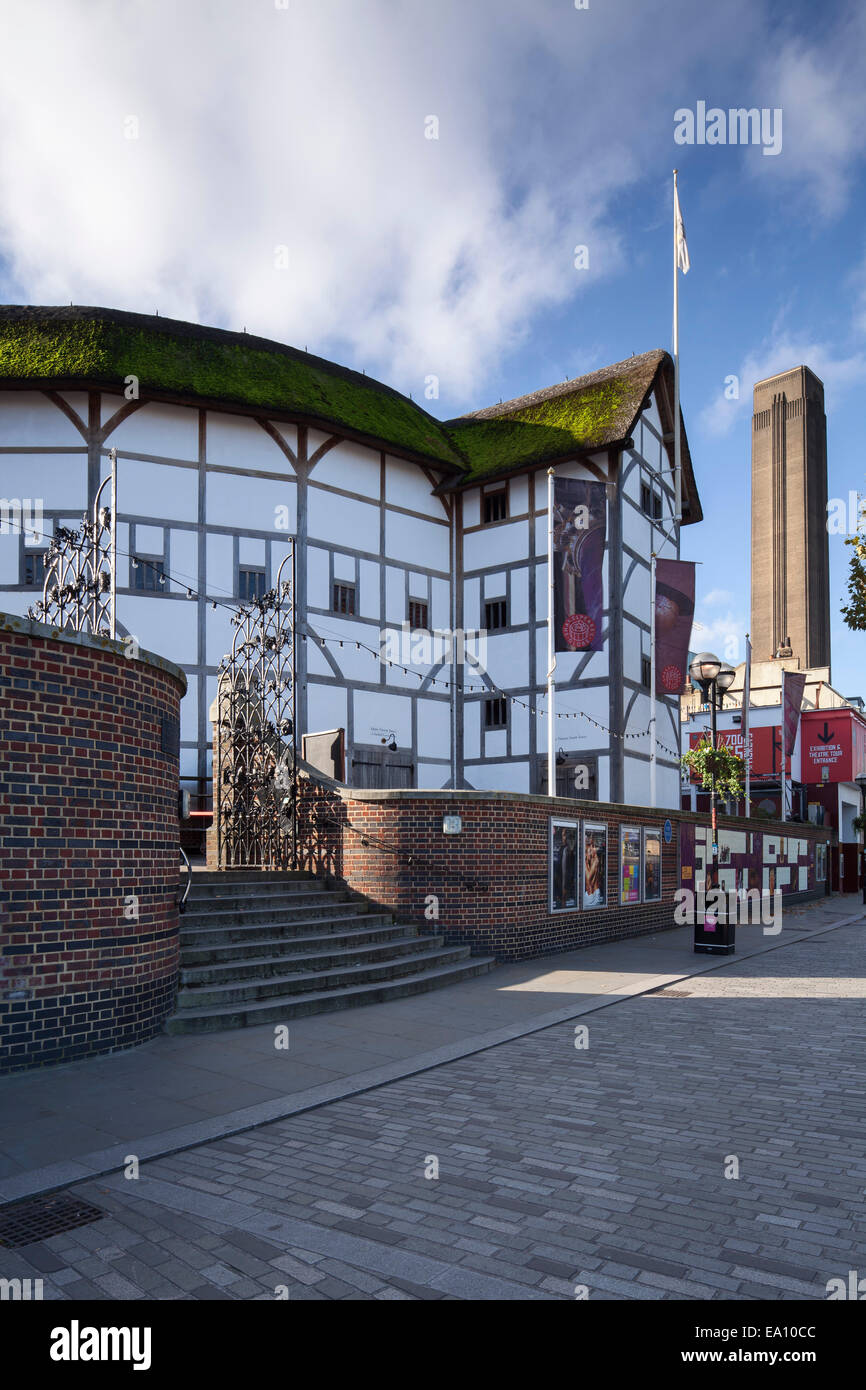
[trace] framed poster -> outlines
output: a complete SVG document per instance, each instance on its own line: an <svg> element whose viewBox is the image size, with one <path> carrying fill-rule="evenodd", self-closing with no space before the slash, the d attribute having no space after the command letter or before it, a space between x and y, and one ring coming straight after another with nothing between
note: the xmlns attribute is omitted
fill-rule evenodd
<svg viewBox="0 0 866 1390"><path fill-rule="evenodd" d="M661 900L662 891L661 833L655 829L644 828L642 833L643 837L643 869L644 901L648 902Z"/></svg>
<svg viewBox="0 0 866 1390"><path fill-rule="evenodd" d="M641 902L641 832L639 828L634 827L620 826L620 900L624 904Z"/></svg>
<svg viewBox="0 0 866 1390"><path fill-rule="evenodd" d="M588 908L607 906L607 826L583 823L583 879L582 908Z"/></svg>
<svg viewBox="0 0 866 1390"><path fill-rule="evenodd" d="M815 847L816 865L816 881L825 881L827 876L826 872L827 860L827 847L826 843L818 842Z"/></svg>
<svg viewBox="0 0 866 1390"><path fill-rule="evenodd" d="M550 819L550 912L578 909L579 889L579 861L578 844L579 822L570 820Z"/></svg>

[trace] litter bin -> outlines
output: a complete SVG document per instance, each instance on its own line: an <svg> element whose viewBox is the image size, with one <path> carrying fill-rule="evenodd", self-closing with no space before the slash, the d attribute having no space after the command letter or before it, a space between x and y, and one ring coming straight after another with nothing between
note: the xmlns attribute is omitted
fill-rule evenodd
<svg viewBox="0 0 866 1390"><path fill-rule="evenodd" d="M696 908L694 927L694 952L710 954L732 954L735 950L735 920L729 920L726 905L718 908L706 909L702 912Z"/></svg>

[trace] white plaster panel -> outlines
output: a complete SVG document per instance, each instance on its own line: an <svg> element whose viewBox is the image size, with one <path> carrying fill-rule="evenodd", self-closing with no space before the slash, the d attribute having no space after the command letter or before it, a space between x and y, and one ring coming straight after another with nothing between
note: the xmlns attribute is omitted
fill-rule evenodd
<svg viewBox="0 0 866 1390"><path fill-rule="evenodd" d="M480 579L472 578L464 581L464 624L466 628L480 629L481 625L480 594Z"/></svg>
<svg viewBox="0 0 866 1390"><path fill-rule="evenodd" d="M467 528L480 524L480 489L474 488L466 491L463 495L462 507L463 515L463 526Z"/></svg>
<svg viewBox="0 0 866 1390"><path fill-rule="evenodd" d="M206 477L206 516L209 524L273 533L278 531L277 523L284 515L277 508L288 508L288 532L294 532L296 525L297 490L294 481L287 479L265 479L241 475L209 472Z"/></svg>
<svg viewBox="0 0 866 1390"><path fill-rule="evenodd" d="M359 609L361 616L380 620L380 585L379 581L380 567L376 562L365 560L360 560L360 587L358 597Z"/></svg>
<svg viewBox="0 0 866 1390"><path fill-rule="evenodd" d="M417 766L417 784L420 789L430 790L444 788L450 779L450 764L431 764L419 762Z"/></svg>
<svg viewBox="0 0 866 1390"><path fill-rule="evenodd" d="M173 529L170 534L169 566L173 581L171 587L176 590L190 586L194 591L198 591L198 537L196 531Z"/></svg>
<svg viewBox="0 0 866 1390"><path fill-rule="evenodd" d="M651 550L651 529L650 522L643 513L626 503L622 510L622 531L624 544L629 546L640 555L649 557ZM640 486L638 469L633 476L637 480L638 494ZM630 557L623 556L624 568L630 563Z"/></svg>
<svg viewBox="0 0 866 1390"><path fill-rule="evenodd" d="M451 628L450 584L443 580L434 578L432 582L432 606L430 619L433 626L440 629Z"/></svg>
<svg viewBox="0 0 866 1390"><path fill-rule="evenodd" d="M117 522L116 582L118 587L127 587L129 583L129 575L130 571L129 558L130 545L129 540L130 528L127 523Z"/></svg>
<svg viewBox="0 0 866 1390"><path fill-rule="evenodd" d="M402 560L409 564L420 563L428 568L448 572L450 565L449 531L447 527L389 511L386 515L386 552L389 558Z"/></svg>
<svg viewBox="0 0 866 1390"><path fill-rule="evenodd" d="M486 669L494 684L505 689L524 682L527 669L527 643L525 633L509 633L492 632L487 634L486 645Z"/></svg>
<svg viewBox="0 0 866 1390"><path fill-rule="evenodd" d="M464 760L480 758L480 702L476 701L465 702L463 709L464 751Z"/></svg>
<svg viewBox="0 0 866 1390"><path fill-rule="evenodd" d="M83 436L64 412L40 391L3 391L0 395L0 445L35 447L49 446L84 447ZM85 411L84 420L86 425L87 416Z"/></svg>
<svg viewBox="0 0 866 1390"><path fill-rule="evenodd" d="M483 575L483 590L485 600L504 597L507 590L507 583L505 571L497 571Z"/></svg>
<svg viewBox="0 0 866 1390"><path fill-rule="evenodd" d="M509 717L511 728L511 740L512 754L516 756L527 755L529 751L529 711L521 705L512 702L509 707Z"/></svg>
<svg viewBox="0 0 866 1390"><path fill-rule="evenodd" d="M508 763L490 764L466 764L466 779L475 789L494 791L529 792L529 762L511 759Z"/></svg>
<svg viewBox="0 0 866 1390"><path fill-rule="evenodd" d="M505 757L507 753L507 735L506 730L486 731L484 741L485 757L489 758L498 757Z"/></svg>
<svg viewBox="0 0 866 1390"><path fill-rule="evenodd" d="M104 426L112 416L129 403L123 395L108 393L102 393L100 401L100 423ZM87 419L86 414L83 418Z"/></svg>
<svg viewBox="0 0 866 1390"><path fill-rule="evenodd" d="M522 567L511 572L510 609L508 618L510 625L526 624L529 618L528 609L528 567Z"/></svg>
<svg viewBox="0 0 866 1390"><path fill-rule="evenodd" d="M198 695L197 682L195 678L190 678L187 691L180 703L180 738L184 741L197 742L198 736Z"/></svg>
<svg viewBox="0 0 866 1390"><path fill-rule="evenodd" d="M197 603L173 600L157 596L118 595L117 602L118 618L143 649L153 652L179 665L194 661L197 648Z"/></svg>
<svg viewBox="0 0 866 1390"><path fill-rule="evenodd" d="M355 690L353 694L354 726L354 738L357 743L370 744L378 742L379 736L372 731L378 728L385 728L394 732L398 748L411 748L411 700L404 696L390 693Z"/></svg>
<svg viewBox="0 0 866 1390"><path fill-rule="evenodd" d="M127 515L196 522L198 509L198 480L196 470L180 468L169 465L119 458L117 469L117 493L118 511Z"/></svg>
<svg viewBox="0 0 866 1390"><path fill-rule="evenodd" d="M389 503L433 517L444 519L447 515L443 501L433 495L430 482L420 467L408 461L398 459L388 456L386 463L386 499Z"/></svg>
<svg viewBox="0 0 866 1390"><path fill-rule="evenodd" d="M408 576L409 592L411 597L418 598L426 600L428 592L428 577L416 572L410 571Z"/></svg>
<svg viewBox="0 0 866 1390"><path fill-rule="evenodd" d="M405 571L389 565L386 570L386 605L385 622L399 626L406 618L405 583Z"/></svg>
<svg viewBox="0 0 866 1390"><path fill-rule="evenodd" d="M282 562L289 556L290 552L288 545L272 541L271 546L271 570L269 578L269 584L275 587ZM283 582L292 578L291 565L288 563L282 577Z"/></svg>
<svg viewBox="0 0 866 1390"><path fill-rule="evenodd" d="M649 403L643 414L642 418L648 419L660 435L664 433L658 409L655 392L653 392Z"/></svg>
<svg viewBox="0 0 866 1390"><path fill-rule="evenodd" d="M234 589L233 560L233 541L231 536L215 534L208 534L206 538L206 575L207 593L216 597L233 594Z"/></svg>
<svg viewBox="0 0 866 1390"><path fill-rule="evenodd" d="M487 527L464 537L464 565L466 572L481 569L495 569L507 563L525 558L527 551L527 522L518 522ZM544 549L546 555L546 522Z"/></svg>
<svg viewBox="0 0 866 1390"><path fill-rule="evenodd" d="M308 715L309 729L302 732L323 732L333 729L347 729L347 691L336 685L328 685L312 680L308 684Z"/></svg>
<svg viewBox="0 0 866 1390"><path fill-rule="evenodd" d="M650 774L649 763L630 757L626 749L624 760L624 800L626 804L641 806L648 806L650 802Z"/></svg>
<svg viewBox="0 0 866 1390"><path fill-rule="evenodd" d="M264 539L240 536L239 541L239 563L248 566L255 566L260 567L264 566L266 557L266 543Z"/></svg>
<svg viewBox="0 0 866 1390"><path fill-rule="evenodd" d="M529 500L528 479L524 476L511 479L509 487L509 502L511 514L516 516L525 513L528 509Z"/></svg>
<svg viewBox="0 0 866 1390"><path fill-rule="evenodd" d="M162 556L164 552L164 528L142 524L136 524L135 529L135 537L136 553L154 556Z"/></svg>
<svg viewBox="0 0 866 1390"><path fill-rule="evenodd" d="M255 419L208 411L206 425L206 458L208 464L263 471L294 477L294 472L291 463L276 443Z"/></svg>
<svg viewBox="0 0 866 1390"><path fill-rule="evenodd" d="M206 659L208 665L218 665L224 655L230 652L235 629L231 622L233 612L232 608L221 605L215 610L208 605L205 611L206 633ZM189 604L191 610L194 605Z"/></svg>
<svg viewBox="0 0 866 1390"><path fill-rule="evenodd" d="M307 549L307 598L309 606L319 608L330 608L331 602L331 595L329 591L329 556L328 552L318 547L311 545Z"/></svg>
<svg viewBox="0 0 866 1390"><path fill-rule="evenodd" d="M127 453L141 453L160 457L194 461L198 460L198 409L150 403L141 406L119 424L108 437L106 445Z"/></svg>
<svg viewBox="0 0 866 1390"><path fill-rule="evenodd" d="M350 582L354 582L355 578L355 557L340 551L333 552L333 566L335 579L344 580Z"/></svg>
<svg viewBox="0 0 866 1390"><path fill-rule="evenodd" d="M5 584L17 585L19 581L20 567L20 536L11 532L0 534L0 583ZM29 591L34 599L38 596L34 590ZM3 601L4 607L8 596L4 594Z"/></svg>
<svg viewBox="0 0 866 1390"><path fill-rule="evenodd" d="M419 756L434 757L450 757L450 720L449 705L447 701L419 700L418 715L418 746ZM445 768L446 778L449 770Z"/></svg>
<svg viewBox="0 0 866 1390"><path fill-rule="evenodd" d="M310 536L375 554L379 552L379 507L321 489L311 487L308 491L308 532Z"/></svg>
<svg viewBox="0 0 866 1390"><path fill-rule="evenodd" d="M380 458L378 452L351 441L344 440L327 452L315 466L311 475L310 490L326 485L378 499L380 494Z"/></svg>
<svg viewBox="0 0 866 1390"><path fill-rule="evenodd" d="M270 421L271 426L281 437L292 451L297 455L298 435L297 427L288 423L276 421ZM292 467L286 459L286 464L287 468Z"/></svg>
<svg viewBox="0 0 866 1390"><path fill-rule="evenodd" d="M2 454L0 458L0 497L28 499L35 505L41 497L43 510L65 508L81 509L75 525L79 525L87 500L87 464L85 455L36 455ZM0 393L0 418L2 418L2 393Z"/></svg>

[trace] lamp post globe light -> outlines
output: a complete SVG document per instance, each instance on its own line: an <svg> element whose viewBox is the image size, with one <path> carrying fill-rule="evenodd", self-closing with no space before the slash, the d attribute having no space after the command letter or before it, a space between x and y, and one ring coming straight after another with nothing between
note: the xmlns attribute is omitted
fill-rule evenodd
<svg viewBox="0 0 866 1390"><path fill-rule="evenodd" d="M861 792L861 814L866 818L866 774L861 774L855 779ZM861 870L863 882L863 903L866 904L866 829L865 827L863 832L864 840L864 847L861 853Z"/></svg>

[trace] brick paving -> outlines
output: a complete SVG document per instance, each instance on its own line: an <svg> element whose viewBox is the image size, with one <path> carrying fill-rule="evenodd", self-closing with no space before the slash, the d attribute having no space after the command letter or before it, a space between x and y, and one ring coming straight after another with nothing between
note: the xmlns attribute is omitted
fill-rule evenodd
<svg viewBox="0 0 866 1390"><path fill-rule="evenodd" d="M0 1277L42 1277L46 1297L113 1299L574 1299L582 1286L592 1299L824 1300L827 1280L866 1269L864 1119L866 920L679 982L676 991L628 999L580 1021L589 1029L589 1048L575 1047L575 1024L562 1024L349 1099L143 1165L136 1181L118 1174L74 1189L107 1212L103 1220L20 1251L0 1250Z"/></svg>

